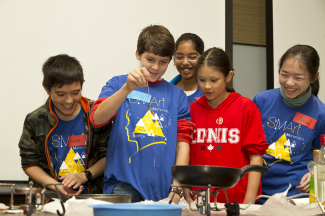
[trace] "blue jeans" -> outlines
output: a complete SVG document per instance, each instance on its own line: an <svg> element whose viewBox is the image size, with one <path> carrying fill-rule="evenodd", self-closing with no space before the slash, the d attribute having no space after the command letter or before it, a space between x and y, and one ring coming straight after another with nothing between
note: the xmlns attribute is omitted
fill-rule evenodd
<svg viewBox="0 0 325 216"><path fill-rule="evenodd" d="M131 195L131 203L143 201L145 199L142 199L140 195L137 190L136 190L131 186L128 184L122 183L117 183L113 189L112 194L116 194Z"/></svg>

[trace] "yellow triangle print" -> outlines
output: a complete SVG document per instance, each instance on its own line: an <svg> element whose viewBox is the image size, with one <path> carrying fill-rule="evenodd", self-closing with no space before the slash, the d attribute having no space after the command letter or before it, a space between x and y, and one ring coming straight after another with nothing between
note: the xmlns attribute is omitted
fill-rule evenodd
<svg viewBox="0 0 325 216"><path fill-rule="evenodd" d="M134 133L140 133L147 134L148 132L142 119L140 119L136 126L135 131L134 129Z"/></svg>
<svg viewBox="0 0 325 216"><path fill-rule="evenodd" d="M274 143L272 143L266 151L266 154L270 155L276 158L277 159L279 159L291 162L290 153L289 154L290 141L288 140L287 139L285 134L284 134Z"/></svg>
<svg viewBox="0 0 325 216"><path fill-rule="evenodd" d="M71 147L64 161L61 165L59 173L59 176L64 176L70 174L77 174L85 170L79 158L81 157L76 157L76 155L72 148ZM77 156L79 155L78 153Z"/></svg>
<svg viewBox="0 0 325 216"><path fill-rule="evenodd" d="M139 133L146 134L149 136L159 136L164 137L164 135L162 131L161 125L160 125L158 120L154 120L153 122L154 117L150 111L148 110L146 114L141 118L137 124L133 133Z"/></svg>

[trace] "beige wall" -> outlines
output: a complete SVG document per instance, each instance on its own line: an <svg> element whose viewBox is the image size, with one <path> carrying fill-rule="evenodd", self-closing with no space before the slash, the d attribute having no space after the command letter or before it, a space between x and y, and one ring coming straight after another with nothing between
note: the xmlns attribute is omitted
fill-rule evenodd
<svg viewBox="0 0 325 216"><path fill-rule="evenodd" d="M266 47L234 44L233 47L233 61L234 73L235 75L233 79L233 86L235 90L243 96L252 99L259 93L267 89L266 74Z"/></svg>
<svg viewBox="0 0 325 216"><path fill-rule="evenodd" d="M297 44L306 44L314 47L317 51L320 57L320 91L318 95L319 99L325 102L325 59L325 0L273 0L273 14L274 48L274 88L280 87L278 79L278 61L287 49Z"/></svg>

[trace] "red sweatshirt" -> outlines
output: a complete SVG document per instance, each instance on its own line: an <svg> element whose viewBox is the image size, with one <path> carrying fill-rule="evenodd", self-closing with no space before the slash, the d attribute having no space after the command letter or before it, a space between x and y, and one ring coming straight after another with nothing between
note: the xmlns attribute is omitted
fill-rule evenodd
<svg viewBox="0 0 325 216"><path fill-rule="evenodd" d="M196 125L193 135L193 139L190 150L190 158L191 165L204 165L221 166L237 168L241 168L250 164L250 155L259 154L263 155L268 146L263 129L260 112L256 106L250 99L243 97L237 93L230 93L227 99L226 99L214 109L209 105L205 96L203 96L190 105L191 111L191 116L192 120ZM238 201L239 203L243 203L246 193L248 177L248 172L233 188L226 190L230 202ZM226 202L225 196L223 190L219 190L217 201L222 203ZM260 184L257 196L261 194L261 184ZM210 201L214 201L213 196Z"/></svg>

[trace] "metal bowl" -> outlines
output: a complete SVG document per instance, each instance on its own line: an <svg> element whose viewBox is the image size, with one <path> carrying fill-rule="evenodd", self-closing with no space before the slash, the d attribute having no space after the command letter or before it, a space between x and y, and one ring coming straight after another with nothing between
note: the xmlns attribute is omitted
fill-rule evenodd
<svg viewBox="0 0 325 216"><path fill-rule="evenodd" d="M131 199L131 195L127 195L113 194L84 194L80 195L76 195L75 198L78 199L86 199L91 198L93 199L105 201L115 203L130 203Z"/></svg>
<svg viewBox="0 0 325 216"><path fill-rule="evenodd" d="M30 193L30 189L32 194L41 193L43 189L41 188L36 188L25 187L21 188L14 188L14 192L18 194L28 194Z"/></svg>

